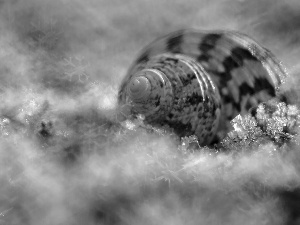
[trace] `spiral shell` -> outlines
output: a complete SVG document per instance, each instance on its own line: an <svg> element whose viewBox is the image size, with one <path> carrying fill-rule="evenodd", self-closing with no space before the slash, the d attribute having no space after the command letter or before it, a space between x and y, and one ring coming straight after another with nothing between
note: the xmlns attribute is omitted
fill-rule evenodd
<svg viewBox="0 0 300 225"><path fill-rule="evenodd" d="M203 32L192 30L181 30L157 39L142 50L140 55L130 68L120 87L119 94L119 104L129 106L129 114L132 119L139 114L145 115L145 122L154 126L167 127L181 137L193 134L197 136L201 145L208 145L217 137L223 137L231 128L230 121L238 114L244 115L251 108L276 96L278 89L286 75L285 70L271 52L261 46L246 35L232 31L223 31Z"/></svg>

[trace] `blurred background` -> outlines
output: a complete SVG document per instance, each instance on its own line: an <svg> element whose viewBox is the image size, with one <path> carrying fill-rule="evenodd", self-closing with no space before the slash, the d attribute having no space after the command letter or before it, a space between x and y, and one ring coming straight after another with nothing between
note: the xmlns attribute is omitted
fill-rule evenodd
<svg viewBox="0 0 300 225"><path fill-rule="evenodd" d="M280 149L271 142L265 143L251 151L242 148L238 154L230 152L216 154L206 148L192 154L179 151L174 140L167 136L150 134L136 128L125 130L113 122L118 86L138 53L144 46L156 38L169 32L184 28L196 28L202 30L227 29L240 31L247 34L269 49L282 61L290 75L284 87L298 90L300 65L298 61L300 54L300 2L296 0L161 0L157 1L137 0L124 1L120 0L0 0L0 216L0 225L74 224L204 224L208 225L225 224L300 224L299 213L300 160L299 145L287 146Z"/></svg>

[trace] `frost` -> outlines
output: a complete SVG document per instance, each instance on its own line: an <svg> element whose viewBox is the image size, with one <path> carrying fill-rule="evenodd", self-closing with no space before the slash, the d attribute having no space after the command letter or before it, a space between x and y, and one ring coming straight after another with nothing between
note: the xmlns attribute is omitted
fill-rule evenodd
<svg viewBox="0 0 300 225"><path fill-rule="evenodd" d="M200 149L200 147L197 136L193 135L185 137L183 137L181 139L181 146L179 148L185 153L190 152L188 151L192 151L196 149Z"/></svg>
<svg viewBox="0 0 300 225"><path fill-rule="evenodd" d="M0 120L0 136L6 136L10 135L11 131L9 127L10 123L10 120L8 118L2 117Z"/></svg>
<svg viewBox="0 0 300 225"><path fill-rule="evenodd" d="M126 128L126 129L133 130L137 128L137 123L136 125L133 121L127 120L123 122L120 124Z"/></svg>
<svg viewBox="0 0 300 225"><path fill-rule="evenodd" d="M249 140L250 139L254 140L261 136L262 134L261 128L257 127L257 121L252 116L248 115L247 115L243 117L240 115L236 116L231 122L235 132L228 133L231 138L236 138L245 140L247 139Z"/></svg>
<svg viewBox="0 0 300 225"><path fill-rule="evenodd" d="M256 146L270 140L277 144L281 145L287 141L294 140L299 130L300 118L299 110L296 105L288 105L283 102L279 102L272 100L266 103L259 104L257 108L253 111L252 115L248 114L244 116L239 115L232 120L232 125L234 130L229 133L227 137L223 140L222 145L228 147L232 148L233 146L246 147L253 147L253 143Z"/></svg>
<svg viewBox="0 0 300 225"><path fill-rule="evenodd" d="M193 21L201 21L208 28L221 27L245 31L275 48L280 58L292 65L292 57L296 65L299 54L293 54L299 50L294 39L299 29L294 29L292 16L299 13L287 10L285 1L247 1L237 5L235 1L191 1L187 4L177 0L168 5L164 0L154 5L148 1L133 1L139 4L115 4L108 1L73 1L14 0L1 2L1 16L0 25L2 29L1 47L1 65L0 166L0 224L30 225L45 224L71 224L75 225L114 224L185 224L189 225L200 224L248 225L259 224L299 224L299 215L300 155L299 146L289 144L297 134L298 108L290 106L270 107L263 105L253 114L238 116L233 122L234 129L228 137L228 151L200 147L195 136L184 137L179 147L180 141L162 127L158 128L147 125L141 116L125 123L120 122L128 119L125 108L121 117L114 116L114 109L117 105L117 87L140 48L150 40L168 31ZM8 12L13 20L8 31L5 16ZM285 42L293 39L296 45L282 47ZM276 143L286 143L284 152ZM282 11L285 16L276 20ZM291 201L290 206L286 203L287 198ZM188 17L177 17L183 13ZM290 85L298 87L299 82ZM281 197L288 192L288 197Z"/></svg>
<svg viewBox="0 0 300 225"><path fill-rule="evenodd" d="M293 137L297 132L299 128L300 121L300 117L298 108L294 105L287 105L283 102L276 103L278 102L272 101L274 102L270 102L263 104L259 105L256 116L259 126L263 129L266 134L276 141L280 141L283 139L289 139Z"/></svg>
<svg viewBox="0 0 300 225"><path fill-rule="evenodd" d="M33 29L31 32L31 36L32 38L36 43L38 47L40 47L44 48L49 51L50 50L54 49L57 44L58 40L61 38L62 32L58 27L57 25L57 21L56 21L52 18L42 18L40 15L38 21L33 21L32 20L31 25Z"/></svg>

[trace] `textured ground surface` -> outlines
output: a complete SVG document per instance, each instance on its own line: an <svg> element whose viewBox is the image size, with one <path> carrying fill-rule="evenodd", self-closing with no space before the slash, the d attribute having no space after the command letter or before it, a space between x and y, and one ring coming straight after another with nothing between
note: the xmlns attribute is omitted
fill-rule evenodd
<svg viewBox="0 0 300 225"><path fill-rule="evenodd" d="M290 74L284 88L298 90L300 66L299 61L300 51L299 20L300 4L298 0L283 1L277 0L206 0L163 0L157 1L137 0L131 1L109 0L58 0L52 1L30 0L0 0L0 222L4 225L117 224L184 224L188 225L199 224L211 225L296 224L300 224L300 149L297 135L292 143L279 147L270 140L265 139L252 147L228 143L229 151L216 153L208 148L191 153L178 149L175 142L168 136L147 133L141 129L125 130L111 122L116 100L117 88L138 51L146 44L162 34L182 28L190 27L202 29L234 29L248 34L273 51L286 66Z"/></svg>

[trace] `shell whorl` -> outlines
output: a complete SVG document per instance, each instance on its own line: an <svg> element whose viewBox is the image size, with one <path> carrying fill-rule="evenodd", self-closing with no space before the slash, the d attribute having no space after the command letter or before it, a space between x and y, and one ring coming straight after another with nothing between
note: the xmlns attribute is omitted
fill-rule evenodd
<svg viewBox="0 0 300 225"><path fill-rule="evenodd" d="M167 35L156 40L143 49L140 55L130 68L120 87L119 96L119 104L131 104L131 115L144 114L146 122L156 126L168 125L180 136L185 136L193 134L197 135L201 145L209 144L216 134L221 137L231 129L230 121L237 115L247 113L249 109L276 96L283 79L286 77L286 73L280 62L275 58L271 52L262 47L246 35L231 31L202 32L191 30L182 30ZM135 92L136 97L131 92Z"/></svg>

